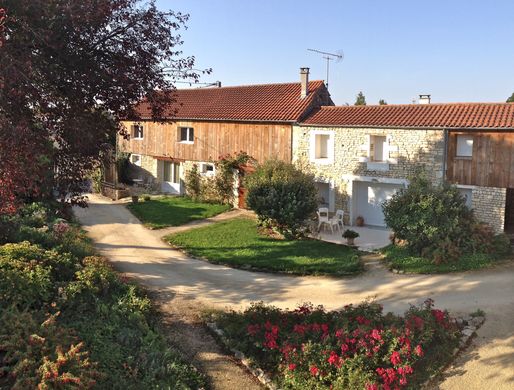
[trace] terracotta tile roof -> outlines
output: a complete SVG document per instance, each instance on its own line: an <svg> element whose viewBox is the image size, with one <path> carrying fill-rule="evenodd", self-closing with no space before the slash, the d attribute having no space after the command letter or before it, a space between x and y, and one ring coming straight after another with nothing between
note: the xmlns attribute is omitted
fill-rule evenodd
<svg viewBox="0 0 514 390"><path fill-rule="evenodd" d="M174 94L177 102L170 106L165 115L177 119L220 120L255 121L290 122L296 122L303 118L317 100L321 92L327 92L323 81L310 81L309 86L309 93L306 98L301 99L301 83L268 84L230 87L176 90ZM148 103L142 102L135 108L143 118L150 118L150 111ZM333 104L329 98L317 104ZM173 115L174 110L178 111Z"/></svg>
<svg viewBox="0 0 514 390"><path fill-rule="evenodd" d="M448 103L446 104L431 104L421 105L417 104L403 105L361 106L323 106L303 121L301 125L312 125L350 127L388 127L411 128L445 128L502 129L514 129L514 103Z"/></svg>

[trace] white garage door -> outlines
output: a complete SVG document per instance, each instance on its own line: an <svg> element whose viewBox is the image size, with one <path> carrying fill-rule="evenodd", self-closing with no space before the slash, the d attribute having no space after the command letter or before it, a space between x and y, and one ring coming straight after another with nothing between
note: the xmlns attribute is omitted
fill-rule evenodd
<svg viewBox="0 0 514 390"><path fill-rule="evenodd" d="M386 200L390 199L393 194L403 186L395 184L374 183L366 182L355 182L356 194L354 198L356 202L355 209L355 217L362 216L366 225L379 226L386 226L382 209L382 203Z"/></svg>

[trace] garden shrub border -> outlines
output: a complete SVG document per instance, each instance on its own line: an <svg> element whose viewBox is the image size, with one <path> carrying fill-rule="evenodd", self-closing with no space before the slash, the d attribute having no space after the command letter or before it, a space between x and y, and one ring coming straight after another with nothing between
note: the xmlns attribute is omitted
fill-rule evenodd
<svg viewBox="0 0 514 390"><path fill-rule="evenodd" d="M427 388L427 386L434 384L443 372L454 362L458 355L468 347L472 339L477 336L476 332L484 323L486 318L480 309L481 314L475 315L472 313L464 316L452 317L459 328L461 333L459 344L452 352L450 361L446 365L442 367L428 378L421 388ZM270 390L279 390L279 388L273 381L268 373L257 365L242 352L232 347L228 337L215 321L206 321L206 325L208 329L217 341L221 343L222 347L229 351L235 359L239 361L247 370L253 376L263 385Z"/></svg>

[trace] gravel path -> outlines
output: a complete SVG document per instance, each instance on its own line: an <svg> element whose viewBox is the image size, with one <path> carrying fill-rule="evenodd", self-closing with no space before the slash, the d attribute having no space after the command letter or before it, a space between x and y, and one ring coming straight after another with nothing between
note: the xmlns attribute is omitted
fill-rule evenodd
<svg viewBox="0 0 514 390"><path fill-rule="evenodd" d="M384 305L385 310L401 313L411 304L418 304L428 297L434 298L436 306L446 308L457 314L468 313L480 308L487 313L487 320L469 349L458 358L458 368L448 370L446 380L437 388L446 389L514 389L514 263L510 262L488 270L442 275L399 275L388 272L385 268L371 262L366 273L352 278L300 277L251 272L233 269L193 259L167 246L156 233L145 228L138 221L124 206L92 194L89 209L76 209L76 214L102 254L109 258L117 269L141 280L147 287L168 295L170 305L177 296L210 306L219 307L243 308L253 301L262 300L280 307L293 307L298 303L309 301L315 304L322 304L329 309L336 309L348 303L357 303L367 298L375 298Z"/></svg>

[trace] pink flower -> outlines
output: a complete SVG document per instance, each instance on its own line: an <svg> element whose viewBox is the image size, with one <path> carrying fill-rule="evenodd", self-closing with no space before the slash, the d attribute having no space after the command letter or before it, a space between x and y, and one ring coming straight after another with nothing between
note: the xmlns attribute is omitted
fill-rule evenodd
<svg viewBox="0 0 514 390"><path fill-rule="evenodd" d="M379 390L379 388L377 384L376 383L368 384L370 383L366 384L365 390Z"/></svg>
<svg viewBox="0 0 514 390"><path fill-rule="evenodd" d="M414 352L417 356L421 357L425 354L424 353L422 349L421 345L417 345L414 350Z"/></svg>
<svg viewBox="0 0 514 390"><path fill-rule="evenodd" d="M288 369L291 371L295 370L297 366L296 364L292 363L288 365Z"/></svg>
<svg viewBox="0 0 514 390"><path fill-rule="evenodd" d="M294 332L300 335L304 335L306 331L306 326L304 325L299 324L295 324L293 328L293 332Z"/></svg>
<svg viewBox="0 0 514 390"><path fill-rule="evenodd" d="M432 309L431 312L433 316L439 324L441 324L445 322L445 313L442 311L438 309Z"/></svg>
<svg viewBox="0 0 514 390"><path fill-rule="evenodd" d="M331 350L329 358L327 360L329 364L337 366L339 365L340 359L336 352Z"/></svg>
<svg viewBox="0 0 514 390"><path fill-rule="evenodd" d="M392 352L390 359L391 363L396 366L397 365L401 363L401 360L399 352L395 351Z"/></svg>
<svg viewBox="0 0 514 390"><path fill-rule="evenodd" d="M311 366L310 368L310 372L312 376L314 376L318 375L319 371L319 369L315 366Z"/></svg>
<svg viewBox="0 0 514 390"><path fill-rule="evenodd" d="M371 333L371 337L376 340L380 340L382 339L381 334L381 332L377 329L373 329Z"/></svg>

